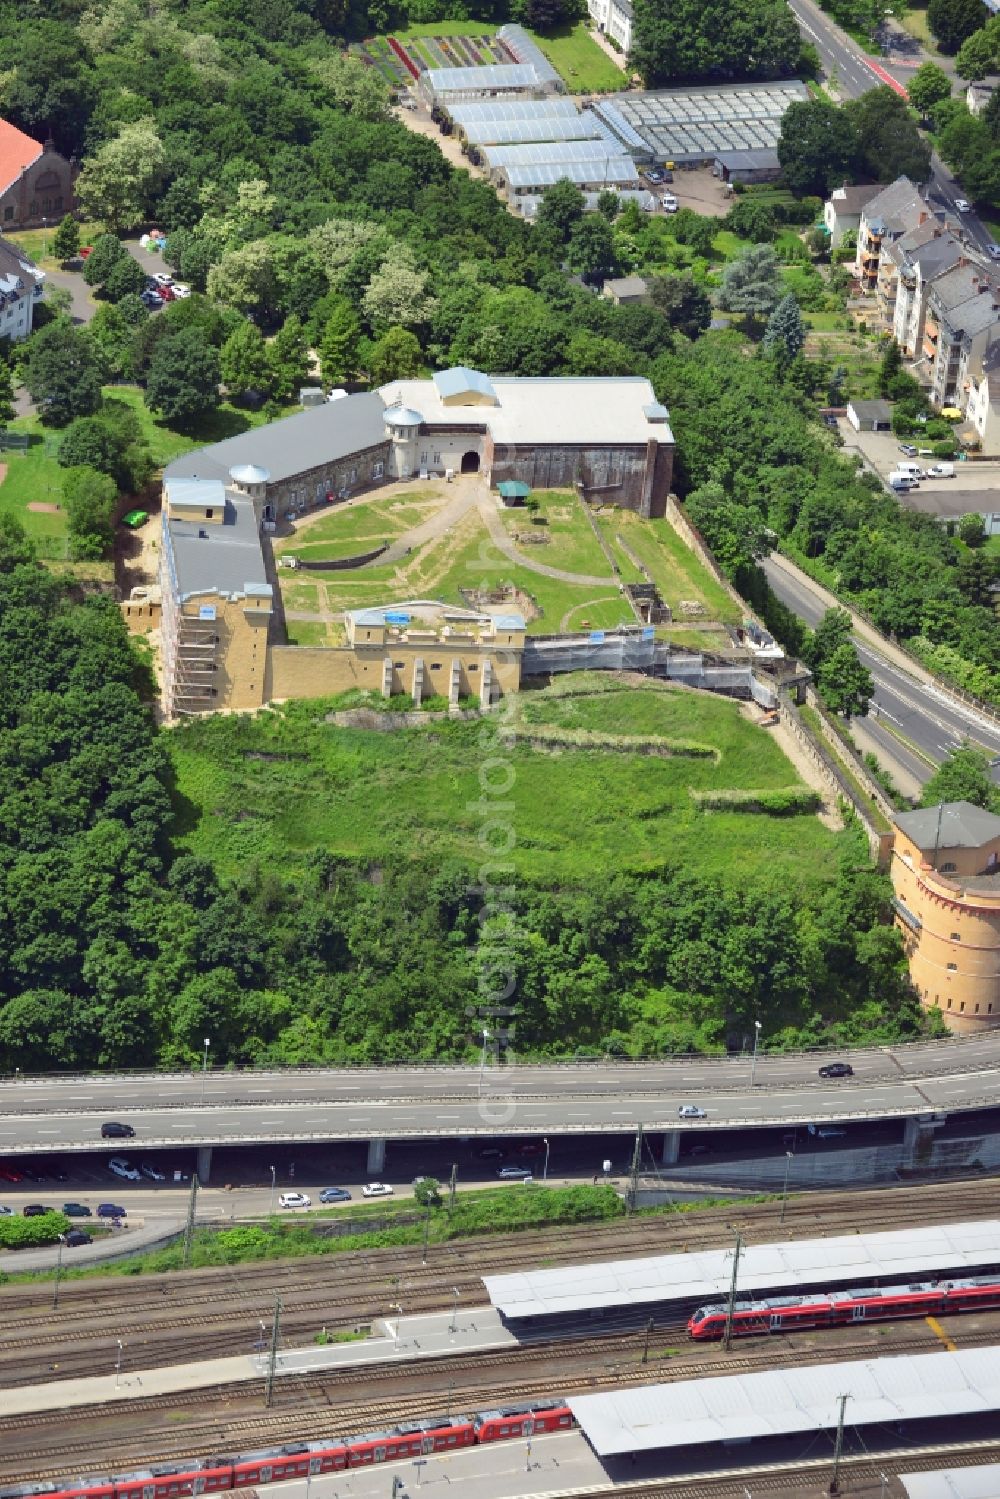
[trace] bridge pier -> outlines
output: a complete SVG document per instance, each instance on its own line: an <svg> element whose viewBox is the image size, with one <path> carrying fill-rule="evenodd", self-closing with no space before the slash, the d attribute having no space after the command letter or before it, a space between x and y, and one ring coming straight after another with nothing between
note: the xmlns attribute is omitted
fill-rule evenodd
<svg viewBox="0 0 1000 1499"><path fill-rule="evenodd" d="M375 1179L382 1171L385 1164L385 1138L374 1138L369 1141L367 1160L367 1171L370 1179Z"/></svg>
<svg viewBox="0 0 1000 1499"><path fill-rule="evenodd" d="M677 1163L679 1157L680 1137L680 1131L676 1130L664 1131L661 1159L661 1165L672 1165Z"/></svg>
<svg viewBox="0 0 1000 1499"><path fill-rule="evenodd" d="M905 1120L903 1143L903 1166L910 1169L922 1164L929 1164L934 1147L935 1131L946 1122L945 1116L934 1115L929 1117L911 1116Z"/></svg>
<svg viewBox="0 0 1000 1499"><path fill-rule="evenodd" d="M210 1179L211 1171L213 1150L211 1146L203 1146L198 1149L197 1165L196 1169L199 1182L202 1186L207 1185Z"/></svg>

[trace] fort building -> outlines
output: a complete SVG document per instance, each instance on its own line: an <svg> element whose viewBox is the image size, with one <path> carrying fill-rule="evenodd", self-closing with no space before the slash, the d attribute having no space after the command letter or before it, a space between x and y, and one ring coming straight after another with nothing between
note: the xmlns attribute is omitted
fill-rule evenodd
<svg viewBox="0 0 1000 1499"><path fill-rule="evenodd" d="M532 488L573 487L587 499L614 503L647 516L664 516L672 477L673 439L667 414L645 378L541 379L494 378L460 367L427 379L397 381L375 392L344 396L189 453L168 464L164 474L160 574L157 589L139 588L122 607L131 629L146 630L159 619L162 639L163 705L167 717L223 709L252 709L272 700L337 693L357 686L416 699L441 695L453 703L473 694L484 704L518 687L525 626L522 617L505 611L478 614L429 600L346 616L346 646L314 648L281 645L275 637L276 576L269 538L278 525L392 480L479 473L490 487L517 480Z"/></svg>
<svg viewBox="0 0 1000 1499"><path fill-rule="evenodd" d="M926 1007L938 1009L949 1029L961 1034L975 1034L1000 1023L1000 817L964 800L898 814L891 869L897 925L902 933L912 981Z"/></svg>

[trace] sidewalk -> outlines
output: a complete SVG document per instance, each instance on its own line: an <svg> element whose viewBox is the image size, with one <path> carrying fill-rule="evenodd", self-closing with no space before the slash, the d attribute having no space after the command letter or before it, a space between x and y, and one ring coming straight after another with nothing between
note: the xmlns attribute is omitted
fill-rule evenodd
<svg viewBox="0 0 1000 1499"><path fill-rule="evenodd" d="M280 1376L361 1365L439 1358L517 1344L514 1336L501 1325L498 1313L485 1303L481 1307L381 1320L381 1335L354 1342L279 1351L275 1373ZM137 1370L129 1369L11 1389L4 1391L4 1414L8 1416L96 1404L108 1404L260 1379L267 1369L267 1352ZM270 1325L260 1324L260 1344L266 1346Z"/></svg>

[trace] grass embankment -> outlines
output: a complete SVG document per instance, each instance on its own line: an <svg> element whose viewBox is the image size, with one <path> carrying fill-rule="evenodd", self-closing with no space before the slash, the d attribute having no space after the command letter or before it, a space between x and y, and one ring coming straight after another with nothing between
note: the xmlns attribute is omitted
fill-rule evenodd
<svg viewBox="0 0 1000 1499"><path fill-rule="evenodd" d="M820 714L807 703L799 708L800 716L822 745L854 792L861 804L866 810L878 832L890 832L889 822L861 782L847 753L842 753L837 745L824 734Z"/></svg>
<svg viewBox="0 0 1000 1499"><path fill-rule="evenodd" d="M515 844L511 857L520 878L544 884L609 876L612 872L687 866L698 875L743 883L757 879L811 883L823 878L836 838L810 815L774 819L744 811L700 811L691 792L782 790L797 781L794 771L768 734L747 720L733 701L668 687L609 693L585 678L573 680L584 693L566 704L557 688L527 695L533 722L619 733L623 725L667 742L697 741L711 752L704 758L669 757L573 746L554 751L516 742L509 748ZM439 722L389 733L332 727L323 718L333 703L296 703L279 712L192 722L168 733L177 776L180 843L231 877L255 861L263 867L286 868L318 845L366 864L405 857L480 861L479 773L482 726L476 722Z"/></svg>

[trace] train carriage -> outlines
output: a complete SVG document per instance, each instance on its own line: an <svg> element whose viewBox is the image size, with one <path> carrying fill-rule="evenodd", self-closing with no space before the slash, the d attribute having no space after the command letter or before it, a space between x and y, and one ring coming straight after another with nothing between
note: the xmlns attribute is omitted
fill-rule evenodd
<svg viewBox="0 0 1000 1499"><path fill-rule="evenodd" d="M474 1424L476 1442L483 1443L571 1428L573 1424L573 1414L563 1400L549 1403L511 1405L476 1416Z"/></svg>
<svg viewBox="0 0 1000 1499"><path fill-rule="evenodd" d="M1000 1306L1000 1283L996 1275L949 1281L912 1283L832 1292L826 1295L790 1296L734 1303L731 1334L736 1337L791 1332L801 1329L831 1327L911 1317L945 1314ZM726 1303L698 1307L688 1322L688 1335L695 1340L716 1340L724 1337L729 1312Z"/></svg>

